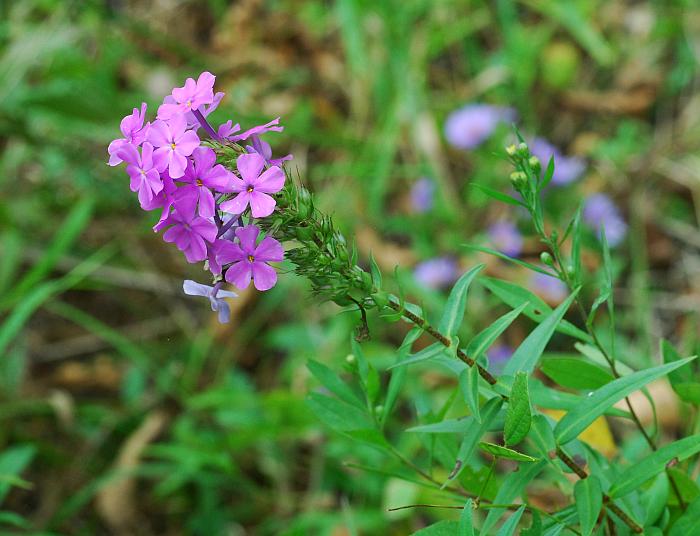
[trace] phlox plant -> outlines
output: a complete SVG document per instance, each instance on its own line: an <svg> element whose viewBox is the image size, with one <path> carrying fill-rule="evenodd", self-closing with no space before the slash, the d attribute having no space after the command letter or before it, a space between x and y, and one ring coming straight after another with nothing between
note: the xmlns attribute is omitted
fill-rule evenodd
<svg viewBox="0 0 700 536"><path fill-rule="evenodd" d="M210 281L183 281L184 293L207 298L223 323L230 319L228 299L251 284L263 293L276 285L276 265L285 259L297 274L308 279L314 296L357 312L358 327L341 374L313 360L308 368L326 390L309 395L308 407L334 431L382 451L399 469L378 468L374 470L426 486L440 501L429 506L459 510L459 519L441 521L418 532L422 534L543 534L696 534L700 526L700 498L692 481L700 448L700 433L661 444L657 425L644 426L628 396L640 389L654 406L646 385L666 376L680 399L696 407L700 402L700 383L694 380L694 356L683 358L669 342L661 342L661 364L642 370L632 370L615 343L615 295L610 246L627 232L623 222L602 196L590 198L584 207L572 207L573 218L565 229L554 229L545 218L542 195L550 183L563 183L581 170L571 161L557 173L558 155L535 140L534 149L521 137L504 152L513 167L510 193L484 188L485 193L526 213L542 247L538 264L516 258L523 245L512 225L501 222L488 231L499 251L477 246L464 247L486 251L556 283L566 296L554 309L536 294L512 282L480 276L483 265L474 266L454 282L441 315L433 321L419 306L408 301L398 278L388 279L371 256L365 261L336 228L331 218L317 210L311 193L288 173L286 163L291 157L274 158L264 135L282 130L278 119L244 131L231 120L214 128L207 119L224 95L214 92L215 76L206 72L172 91L149 122L145 103L120 123L123 136L109 144L109 165L125 164L131 187L144 211L160 211L154 230L179 249L189 263L203 263ZM437 366L453 377L453 391L441 412L419 415L417 425L397 433L390 423L409 373ZM603 415L626 420L636 429L639 447L610 459L581 438L581 434ZM395 363L381 372L365 355L362 343L370 337L368 311L387 322L404 322L412 326L395 353ZM479 283L511 309L469 340L461 341L458 334L467 310L468 290ZM526 317L536 325L500 368L489 363L487 352L518 317ZM545 510L528 499L528 486L545 479L554 482L569 502L555 511ZM568 337L581 356L542 359L555 332ZM599 244L601 270L595 279L586 275L582 261L583 244ZM484 110L464 109L449 125L457 133L458 122L473 121L474 136L482 137L486 129L473 115ZM430 205L431 186L425 183L414 194L417 212ZM403 433L420 438L421 448L403 452L399 446ZM509 110L499 110L493 120L513 120ZM604 222L591 243L588 227ZM457 418L446 417L453 407L463 414ZM551 155L545 163L537 155Z"/></svg>

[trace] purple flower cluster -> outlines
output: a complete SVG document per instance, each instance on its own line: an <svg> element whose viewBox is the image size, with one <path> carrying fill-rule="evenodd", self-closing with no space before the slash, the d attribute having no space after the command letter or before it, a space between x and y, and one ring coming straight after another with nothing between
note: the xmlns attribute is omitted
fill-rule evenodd
<svg viewBox="0 0 700 536"><path fill-rule="evenodd" d="M583 218L585 223L599 233L604 225L606 239L611 247L615 247L623 240L627 232L627 225L622 216L618 208L608 196L602 193L597 193L588 197L585 202L583 209Z"/></svg>
<svg viewBox="0 0 700 536"><path fill-rule="evenodd" d="M451 113L447 118L444 126L445 138L454 147L460 149L474 149L486 141L501 122L511 122L517 119L517 114L513 109L509 108L484 104L469 104Z"/></svg>
<svg viewBox="0 0 700 536"><path fill-rule="evenodd" d="M196 79L188 78L183 87L174 88L159 107L154 122L146 122L146 103L123 119L120 126L122 137L111 142L108 148L110 166L124 162L130 179L130 189L138 194L139 203L144 210L161 210L160 219L154 227L155 231L165 230L162 239L176 245L190 263L207 261L206 266L215 278L213 287L186 280L183 287L186 294L207 297L222 322L228 321L230 314L228 304L221 298L234 297L235 293L220 289L225 281L240 289L248 287L251 281L259 291L269 290L276 284L277 274L269 263L282 261L284 256L282 245L269 235L258 242L260 230L253 220L271 215L277 205L274 196L284 187L285 173L280 167L291 155L273 160L270 145L259 137L265 132L280 132L279 118L241 133L239 125L229 120L214 130L205 118L218 107L224 93L214 93L215 76L205 71ZM216 151L201 142L199 128L220 144L245 142L245 152L236 159L236 174L217 162Z"/></svg>

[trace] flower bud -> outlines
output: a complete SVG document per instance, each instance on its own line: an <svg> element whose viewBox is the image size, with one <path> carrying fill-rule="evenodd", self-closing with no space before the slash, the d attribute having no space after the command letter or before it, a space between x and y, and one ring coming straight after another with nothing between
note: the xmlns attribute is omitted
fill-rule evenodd
<svg viewBox="0 0 700 536"><path fill-rule="evenodd" d="M547 252L542 252L540 255L540 261L544 264L548 266L553 266L554 263L551 254Z"/></svg>
<svg viewBox="0 0 700 536"><path fill-rule="evenodd" d="M350 365L354 365L356 361L356 357L352 354L348 354L345 359L347 364Z"/></svg>
<svg viewBox="0 0 700 536"><path fill-rule="evenodd" d="M526 174L520 171L517 171L510 174L510 178L511 182L516 190L519 191L524 188L527 183L527 178Z"/></svg>
<svg viewBox="0 0 700 536"><path fill-rule="evenodd" d="M378 406L377 404L374 408L375 415L379 416L383 413L384 409L384 406L380 404Z"/></svg>
<svg viewBox="0 0 700 536"><path fill-rule="evenodd" d="M575 275L575 270L573 266L574 265L568 264L567 265L565 269L566 273L569 278L573 278Z"/></svg>
<svg viewBox="0 0 700 536"><path fill-rule="evenodd" d="M517 151L518 155L524 158L528 158L530 155L529 148L527 144L523 142L520 142L517 147Z"/></svg>
<svg viewBox="0 0 700 536"><path fill-rule="evenodd" d="M517 148L513 143L505 148L506 153L510 156L512 157L513 156L516 154Z"/></svg>
<svg viewBox="0 0 700 536"><path fill-rule="evenodd" d="M528 163L531 168L535 173L535 174L539 175L539 174L541 170L541 164L539 159L535 156L531 156L528 160Z"/></svg>

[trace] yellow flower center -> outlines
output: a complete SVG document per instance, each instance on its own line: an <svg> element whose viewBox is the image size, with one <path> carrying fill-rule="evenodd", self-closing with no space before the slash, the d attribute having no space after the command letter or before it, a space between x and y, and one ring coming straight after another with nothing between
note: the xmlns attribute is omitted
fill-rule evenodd
<svg viewBox="0 0 700 536"><path fill-rule="evenodd" d="M248 255L248 257L247 257L249 262L253 263L254 261L255 260L253 255Z"/></svg>
<svg viewBox="0 0 700 536"><path fill-rule="evenodd" d="M174 142L170 144L172 149L174 150L176 148L176 144Z"/></svg>

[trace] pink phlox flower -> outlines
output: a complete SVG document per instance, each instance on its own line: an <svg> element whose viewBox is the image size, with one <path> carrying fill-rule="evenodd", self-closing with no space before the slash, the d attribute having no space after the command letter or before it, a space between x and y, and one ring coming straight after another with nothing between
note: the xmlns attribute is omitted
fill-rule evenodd
<svg viewBox="0 0 700 536"><path fill-rule="evenodd" d="M122 146L118 153L118 157L123 161L127 163L126 171L130 178L130 189L134 192L138 192L138 196L141 206L145 209L152 203L155 196L163 190L163 182L161 181L159 173L154 166L153 161L153 146L149 143L145 141L140 155L136 146L128 143Z"/></svg>
<svg viewBox="0 0 700 536"><path fill-rule="evenodd" d="M215 275L220 275L222 271L222 267L218 259L218 256L225 247L226 244L230 244L235 237L235 229L229 231L234 236L230 239L222 239L221 237L216 239L207 246L207 254L208 268L211 273Z"/></svg>
<svg viewBox="0 0 700 536"><path fill-rule="evenodd" d="M134 108L132 114L124 117L120 124L120 129L124 137L112 141L108 147L108 153L110 156L108 164L111 166L117 165L123 161L118 155L119 150L125 145L129 144L137 146L141 145L146 138L150 123L144 124L145 116L147 107L146 103L142 103L141 109Z"/></svg>
<svg viewBox="0 0 700 536"><path fill-rule="evenodd" d="M151 126L148 133L148 141L156 147L153 157L156 168L161 172L167 169L172 179L178 179L184 175L188 160L187 159L200 144L199 136L192 130L187 130L186 120L183 115L174 115L167 121L157 120Z"/></svg>
<svg viewBox="0 0 700 536"><path fill-rule="evenodd" d="M188 262L193 263L205 260L207 256L207 242L211 243L216 239L217 231L216 225L207 219L196 216L193 205L179 204L176 199L174 209L159 228L168 227L163 236L166 242L173 243L184 253Z"/></svg>
<svg viewBox="0 0 700 536"><path fill-rule="evenodd" d="M217 130L217 134L220 138L225 139L229 139L234 134L240 130L240 124L233 125L232 120L229 120L219 126Z"/></svg>
<svg viewBox="0 0 700 536"><path fill-rule="evenodd" d="M159 107L157 117L161 120L167 120L177 115L185 114L192 111L197 110L204 105L213 103L214 99L213 88L216 77L207 71L201 73L196 82L191 78L188 77L183 87L173 89L170 99Z"/></svg>
<svg viewBox="0 0 700 536"><path fill-rule="evenodd" d="M142 207L144 210L149 211L157 209L161 209L161 215L158 222L153 226L153 230L156 232L160 231L163 226L165 221L170 214L170 210L175 200L174 195L178 189L174 182L167 172L165 172L160 174L161 180L163 184L163 189L154 197L150 203Z"/></svg>
<svg viewBox="0 0 700 536"><path fill-rule="evenodd" d="M260 291L267 291L276 284L277 278L276 270L266 263L282 261L284 256L282 245L272 237L266 237L256 246L256 242L260 231L256 225L250 225L235 229L239 244L229 242L222 246L218 256L218 262L222 265L232 263L226 271L225 279L240 289L248 288L252 277L255 288Z"/></svg>
<svg viewBox="0 0 700 536"><path fill-rule="evenodd" d="M236 163L241 178L234 176L232 190L239 193L236 197L221 204L221 209L226 212L241 215L250 203L252 217L257 218L266 217L272 213L276 204L275 200L269 195L279 192L283 187L285 179L284 173L278 166L273 166L262 172L265 165L265 159L257 153L239 155Z"/></svg>
<svg viewBox="0 0 700 536"><path fill-rule="evenodd" d="M254 135L258 135L262 134L266 132L280 132L284 130L284 126L279 126L279 122L280 118L279 117L263 125L256 126L240 134L234 136L230 138L234 142L246 140Z"/></svg>
<svg viewBox="0 0 700 536"><path fill-rule="evenodd" d="M215 201L212 190L218 192L231 191L234 175L220 164L216 164L216 154L210 147L197 147L192 154L192 159L188 161L184 175L178 180L187 183L179 188L176 194L177 200L186 197L192 197L195 204L198 204L199 215L204 218L210 218L214 216L215 210Z"/></svg>
<svg viewBox="0 0 700 536"><path fill-rule="evenodd" d="M183 280L183 290L185 294L193 296L201 296L209 299L212 311L218 312L218 319L220 323L227 323L230 319L230 308L228 304L223 298L233 298L238 296L236 293L220 289L218 284L214 287L207 285L201 284L191 280Z"/></svg>
<svg viewBox="0 0 700 536"><path fill-rule="evenodd" d="M272 159L272 150L270 144L263 140L257 135L252 135L250 139L252 144L245 147L248 153L256 153L262 156L267 164L273 166L281 166L286 161L290 160L294 157L290 154L278 159Z"/></svg>

